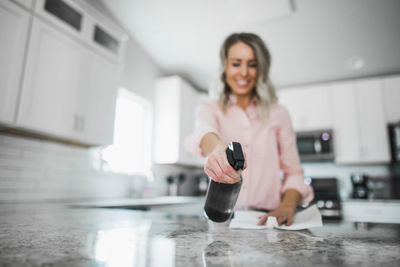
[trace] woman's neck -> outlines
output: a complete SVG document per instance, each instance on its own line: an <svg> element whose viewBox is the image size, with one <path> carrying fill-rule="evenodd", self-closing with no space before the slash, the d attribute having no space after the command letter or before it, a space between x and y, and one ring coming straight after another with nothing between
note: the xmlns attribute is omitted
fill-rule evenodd
<svg viewBox="0 0 400 267"><path fill-rule="evenodd" d="M243 109L246 110L249 105L251 100L251 96L250 95L240 96L236 95L236 104Z"/></svg>

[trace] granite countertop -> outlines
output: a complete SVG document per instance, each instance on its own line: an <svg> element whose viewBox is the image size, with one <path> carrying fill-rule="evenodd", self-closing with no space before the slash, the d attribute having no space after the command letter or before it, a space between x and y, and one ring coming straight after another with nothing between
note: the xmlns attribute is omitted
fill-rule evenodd
<svg viewBox="0 0 400 267"><path fill-rule="evenodd" d="M193 204L183 212L172 207L161 210L140 211L127 209L85 208L58 203L47 204L0 204L0 266L161 266L165 267L180 266L356 266L400 266L400 224L381 224L338 222L326 222L323 227L297 231L288 231L272 229L256 230L237 230L229 229L226 224L214 224L207 221L202 214L201 203Z"/></svg>

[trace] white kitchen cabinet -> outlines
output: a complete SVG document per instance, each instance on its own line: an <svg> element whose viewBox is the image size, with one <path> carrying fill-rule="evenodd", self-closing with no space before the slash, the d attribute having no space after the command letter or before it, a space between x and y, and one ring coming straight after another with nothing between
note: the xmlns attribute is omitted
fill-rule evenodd
<svg viewBox="0 0 400 267"><path fill-rule="evenodd" d="M34 1L36 0L12 0L15 2L23 6L28 9L32 9L34 5Z"/></svg>
<svg viewBox="0 0 400 267"><path fill-rule="evenodd" d="M396 123L400 122L400 76L388 76L381 79L383 90L385 107L386 119L386 123Z"/></svg>
<svg viewBox="0 0 400 267"><path fill-rule="evenodd" d="M317 86L307 86L288 88L282 89L278 91L279 102L285 106L288 110L292 119L294 131L304 131L326 129L331 129L333 124L331 114L331 106L328 87L327 85L322 84Z"/></svg>
<svg viewBox="0 0 400 267"><path fill-rule="evenodd" d="M331 86L332 104L332 113L334 128L334 145L335 161L338 163L347 163L359 161L360 156L359 145L359 130L356 103L356 92L352 82L346 82L344 83L336 83Z"/></svg>
<svg viewBox="0 0 400 267"><path fill-rule="evenodd" d="M388 223L393 223L400 224L400 201L396 200L364 200L350 199L342 202L342 208L343 218L345 221L360 222Z"/></svg>
<svg viewBox="0 0 400 267"><path fill-rule="evenodd" d="M98 144L112 144L113 140L115 109L120 69L117 64L88 51L85 58L84 69L86 70L84 78L82 76L81 90L84 95L79 99L83 102L79 106L79 113L83 120L83 135L82 140L86 143L95 145Z"/></svg>
<svg viewBox="0 0 400 267"><path fill-rule="evenodd" d="M390 158L383 103L383 97L379 79L370 79L366 80L359 80L348 82L332 84L331 89L333 113L335 153L335 161L340 164L359 163L382 163L389 162Z"/></svg>
<svg viewBox="0 0 400 267"><path fill-rule="evenodd" d="M10 124L8 123L13 123L17 105L20 82L22 73L25 50L29 24L29 13L10 1L0 1L0 45L1 43L0 55L0 122Z"/></svg>
<svg viewBox="0 0 400 267"><path fill-rule="evenodd" d="M74 138L80 130L81 118L75 113L76 107L76 102L80 80L80 70L83 63L83 51L78 42L61 33L49 25L38 19L34 19L33 24L31 37L22 88L20 103L20 107L17 120L17 126L67 138Z"/></svg>
<svg viewBox="0 0 400 267"><path fill-rule="evenodd" d="M123 62L125 42L127 38L126 34L110 20L95 9L85 1L63 0L36 0L35 9L35 14L47 23L55 27L81 41L83 45L87 46L101 54L105 57L113 61Z"/></svg>
<svg viewBox="0 0 400 267"><path fill-rule="evenodd" d="M17 125L25 129L36 131L40 133L93 145L112 143L114 115L119 68L117 64L109 61L84 47L72 37L62 33L55 28L38 19L34 19L26 67L21 96Z"/></svg>
<svg viewBox="0 0 400 267"><path fill-rule="evenodd" d="M184 140L193 132L194 128L195 110L201 98L200 92L198 92L184 80L178 76L171 76L158 79L156 84L155 99L155 141L154 162L164 164L177 164L197 166L202 166L204 160L191 154L184 149Z"/></svg>

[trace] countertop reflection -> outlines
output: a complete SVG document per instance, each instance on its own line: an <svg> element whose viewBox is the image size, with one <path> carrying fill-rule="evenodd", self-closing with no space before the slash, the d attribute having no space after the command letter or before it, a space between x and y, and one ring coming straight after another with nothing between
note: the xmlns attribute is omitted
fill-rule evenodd
<svg viewBox="0 0 400 267"><path fill-rule="evenodd" d="M255 230L238 230L229 229L227 224L217 224L209 222L202 215L201 205L193 205L192 212L182 214L166 210L150 211L142 211L123 209L99 209L71 208L66 204L0 204L0 265L23 266L162 266L306 266L314 265L335 266L374 266L378 265L398 266L400 262L400 225L390 224L374 224L337 222L325 223L324 227L298 231L288 231L271 229Z"/></svg>

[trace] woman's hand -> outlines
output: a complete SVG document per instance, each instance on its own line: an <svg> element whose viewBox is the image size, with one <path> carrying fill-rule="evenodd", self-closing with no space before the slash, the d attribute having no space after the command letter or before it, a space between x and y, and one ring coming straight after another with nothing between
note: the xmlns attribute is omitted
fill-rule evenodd
<svg viewBox="0 0 400 267"><path fill-rule="evenodd" d="M237 171L229 164L226 154L226 150L227 146L221 143L214 146L214 148L208 156L204 169L205 172L210 178L216 182L232 184L240 181L241 170ZM246 169L246 159L244 167Z"/></svg>
<svg viewBox="0 0 400 267"><path fill-rule="evenodd" d="M293 222L294 214L297 206L300 202L301 198L301 193L294 189L287 189L284 194L280 205L278 208L270 212L265 215L259 217L259 220L258 225L264 225L266 222L269 216L277 217L277 221L279 226L285 223L286 226L290 226Z"/></svg>
<svg viewBox="0 0 400 267"><path fill-rule="evenodd" d="M270 212L265 215L259 217L258 225L265 225L266 221L267 221L268 217L272 216L277 218L277 221L279 226L285 223L286 226L290 226L293 222L294 215L295 211L295 208L291 207L283 207L279 206L276 210Z"/></svg>

